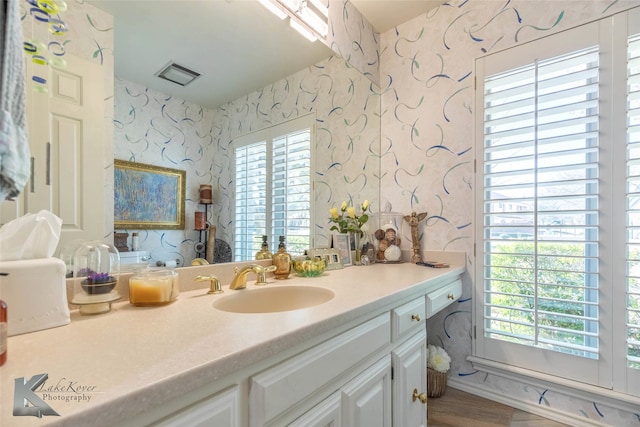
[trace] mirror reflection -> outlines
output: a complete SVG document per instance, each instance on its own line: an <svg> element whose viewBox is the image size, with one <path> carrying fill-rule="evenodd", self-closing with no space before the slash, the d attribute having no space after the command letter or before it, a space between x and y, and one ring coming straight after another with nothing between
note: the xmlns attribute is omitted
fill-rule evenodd
<svg viewBox="0 0 640 427"><path fill-rule="evenodd" d="M70 2L68 10L60 14L68 25L64 56L66 67L60 67L46 96L31 89L29 102L29 123L37 123L39 110L51 110L53 94L68 97L76 91L76 69L94 78L89 84L101 100L89 110L99 113L98 123L91 125L102 138L84 134L72 137L73 149L66 147L73 130L86 129L87 124L74 128L79 121L96 119L67 119L66 111L58 113L54 121L62 131L51 138L52 168L59 171L54 182L60 204L73 211L65 225L59 248L76 238L125 238L127 249L132 250L132 233L137 232L138 249L148 252L152 260L187 265L198 256L207 237L196 226L196 212L203 212L215 235L233 251L235 243L236 171L234 149L236 140L249 134L307 116L313 117L314 134L311 146L313 167L310 229L312 233L310 247L326 247L330 244L329 209L347 200L359 205L366 198L374 204L378 202L380 170L380 90L365 76L317 42L312 44L289 32L287 44L276 44L272 36L279 21L255 2L154 2L151 11L148 2L96 2L92 4ZM185 230L113 230L113 158L186 171ZM234 65L235 69L214 78L219 85L207 84L208 67L189 87L202 98L193 97L178 85L161 80L152 74L169 61L180 61L197 69L201 57L213 58L215 63ZM219 4L234 14L232 20L215 13L236 28L232 34L199 33L198 19L216 27L203 17L206 4ZM1 205L3 218L37 206L34 194L27 192L17 203ZM314 51L313 55L289 69L279 55L290 50L302 57L301 52ZM53 36L25 19L25 38L53 40ZM212 204L200 204L200 187L204 183L212 186ZM135 70L154 69L143 79L120 69L120 62ZM178 18L192 23L188 31L166 31L178 23ZM157 31L169 33L178 48L158 40ZM82 220L87 215L100 221L103 225L86 227ZM120 57L124 45L134 46L135 55ZM84 179L101 164L105 164L101 176ZM151 61L153 50L163 52L166 59ZM247 51L237 47L236 41L252 44L253 50ZM256 72L242 87L238 86L248 71ZM186 14L186 4L195 5L199 13ZM80 213L72 210L86 200L91 200ZM107 4L115 5L112 14L98 8ZM256 21L263 22L266 33L259 34ZM216 101L205 95L226 92ZM280 65L272 74L274 66L265 66L268 59ZM174 18L161 20L159 12L164 11ZM73 180L62 178L68 174L82 186L72 187ZM256 251L260 248L260 235L255 235ZM128 26L137 28L133 34L124 30ZM78 155L69 161L69 155L74 149ZM279 236L270 236L272 248ZM35 146L48 138L31 141ZM139 39L143 45L133 45Z"/></svg>

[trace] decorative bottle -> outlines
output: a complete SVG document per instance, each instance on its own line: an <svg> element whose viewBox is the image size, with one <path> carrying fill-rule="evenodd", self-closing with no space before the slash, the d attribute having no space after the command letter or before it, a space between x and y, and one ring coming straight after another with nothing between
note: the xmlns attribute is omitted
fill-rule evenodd
<svg viewBox="0 0 640 427"><path fill-rule="evenodd" d="M137 232L134 232L132 235L132 251L138 251L139 247L139 237Z"/></svg>
<svg viewBox="0 0 640 427"><path fill-rule="evenodd" d="M273 263L276 267L276 270L274 271L274 275L276 279L288 279L291 272L292 266L292 259L290 254L286 252L285 237L283 236L279 236L279 244L277 253L273 255Z"/></svg>
<svg viewBox="0 0 640 427"><path fill-rule="evenodd" d="M256 253L255 259L258 260L266 259L270 259L272 258L272 254L269 250L267 239L269 238L265 235L262 236L262 241L261 250Z"/></svg>

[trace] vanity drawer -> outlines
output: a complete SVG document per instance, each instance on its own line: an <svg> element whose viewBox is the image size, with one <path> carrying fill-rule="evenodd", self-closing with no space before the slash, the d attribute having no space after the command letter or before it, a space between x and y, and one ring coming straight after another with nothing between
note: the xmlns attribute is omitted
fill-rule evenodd
<svg viewBox="0 0 640 427"><path fill-rule="evenodd" d="M425 298L423 297L419 297L392 310L391 313L392 340L394 341L408 332L416 330L420 327L424 327L426 315Z"/></svg>
<svg viewBox="0 0 640 427"><path fill-rule="evenodd" d="M426 308L427 318L432 316L452 303L461 297L462 285L461 279L457 279L454 281L449 283L438 289L431 292L426 295Z"/></svg>

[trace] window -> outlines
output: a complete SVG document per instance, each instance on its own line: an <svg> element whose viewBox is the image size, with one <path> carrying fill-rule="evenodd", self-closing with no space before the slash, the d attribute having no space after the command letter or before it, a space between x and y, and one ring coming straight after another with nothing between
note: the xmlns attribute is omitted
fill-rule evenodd
<svg viewBox="0 0 640 427"><path fill-rule="evenodd" d="M627 315L626 319L627 360L628 367L640 369L640 35L636 35L629 38L628 60L627 123L627 184L626 188L627 208L627 238L626 242L627 252L626 280L627 286Z"/></svg>
<svg viewBox="0 0 640 427"><path fill-rule="evenodd" d="M476 207L477 241L475 326L476 332L474 355L487 360L536 371L632 394L640 394L637 384L640 379L640 27L638 8L624 13L481 58L476 63L478 83L476 90L477 203Z"/></svg>
<svg viewBox="0 0 640 427"><path fill-rule="evenodd" d="M236 188L235 223L235 261L252 260L260 248L262 234L270 237L269 243L272 253L277 250L278 236L286 236L287 250L292 254L301 254L311 246L312 178L312 157L313 119L311 115L241 137L235 143Z"/></svg>

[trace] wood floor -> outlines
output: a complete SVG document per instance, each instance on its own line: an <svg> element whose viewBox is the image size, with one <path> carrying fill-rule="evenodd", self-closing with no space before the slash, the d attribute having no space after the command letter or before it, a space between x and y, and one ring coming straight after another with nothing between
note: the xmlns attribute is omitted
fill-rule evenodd
<svg viewBox="0 0 640 427"><path fill-rule="evenodd" d="M428 427L498 427L502 426L513 427L566 427L566 425L489 400L455 389L448 387L443 395L437 398L428 398Z"/></svg>

